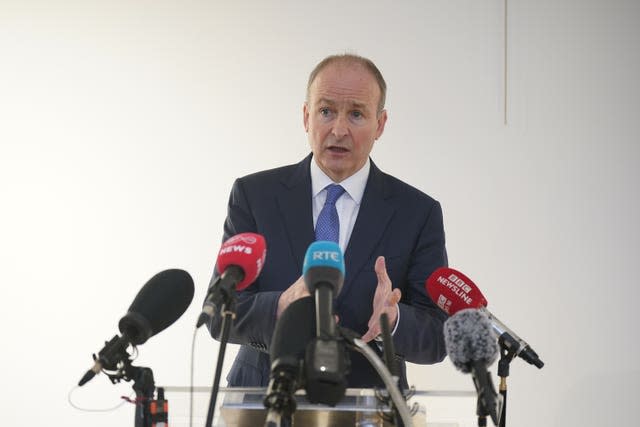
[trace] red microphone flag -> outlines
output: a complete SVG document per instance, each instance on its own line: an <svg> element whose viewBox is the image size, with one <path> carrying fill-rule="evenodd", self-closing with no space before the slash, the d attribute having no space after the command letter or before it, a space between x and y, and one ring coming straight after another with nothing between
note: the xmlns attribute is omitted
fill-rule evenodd
<svg viewBox="0 0 640 427"><path fill-rule="evenodd" d="M230 238L224 242L219 252L216 265L219 273L225 271L227 267L234 265L241 267L244 272L244 277L236 286L237 291L243 290L255 281L264 265L266 254L266 245L264 237L255 233L241 233Z"/></svg>
<svg viewBox="0 0 640 427"><path fill-rule="evenodd" d="M452 315L463 309L473 308L477 309L488 305L487 300L477 286L464 274L454 269L446 267L441 267L434 271L427 280L425 286L428 294L433 301L444 311L450 315Z"/></svg>

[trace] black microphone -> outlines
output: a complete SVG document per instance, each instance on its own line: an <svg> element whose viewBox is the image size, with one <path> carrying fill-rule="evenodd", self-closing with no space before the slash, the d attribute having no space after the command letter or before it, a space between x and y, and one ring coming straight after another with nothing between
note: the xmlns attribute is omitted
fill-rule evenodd
<svg viewBox="0 0 640 427"><path fill-rule="evenodd" d="M145 343L149 338L160 332L172 324L186 311L194 296L194 281L186 271L178 269L170 269L158 273L149 280L140 290L125 315L119 320L119 329L122 334L122 337L115 336L105 343L105 347L99 352L98 357L94 355L95 365L87 371L80 381L78 385L82 386L91 379L104 368L114 370L129 344L138 345Z"/></svg>
<svg viewBox="0 0 640 427"><path fill-rule="evenodd" d="M333 314L333 299L340 291L344 278L344 261L341 250L336 243L327 241L318 241L311 244L306 253L303 268L303 274L306 286L315 299L316 323L316 339L311 342L307 348L305 359L306 392L308 400L313 403L322 403L333 406L341 400L345 393L346 387L346 375L349 364L342 341L338 340L336 332L336 323Z"/></svg>
<svg viewBox="0 0 640 427"><path fill-rule="evenodd" d="M498 397L487 369L497 358L498 352L498 346L494 337L490 320L482 311L475 309L465 309L459 311L444 322L444 335L447 352L455 367L464 373L471 373L478 396L478 416L490 415L494 424L498 426L500 409Z"/></svg>
<svg viewBox="0 0 640 427"><path fill-rule="evenodd" d="M305 297L297 300L290 304L282 313L276 324L270 347L270 355L271 365L270 380L265 398L263 402L265 407L269 409L265 426L274 426L281 425L281 419L290 417L296 409L296 402L292 395L300 388L303 381L302 374L302 368L306 347L314 339L316 330L314 300L310 297Z"/></svg>
<svg viewBox="0 0 640 427"><path fill-rule="evenodd" d="M383 350L383 357L385 364L388 369L390 374L398 378L400 375L399 367L395 358L395 348L391 333L388 316L385 312L380 315L380 321Z"/></svg>

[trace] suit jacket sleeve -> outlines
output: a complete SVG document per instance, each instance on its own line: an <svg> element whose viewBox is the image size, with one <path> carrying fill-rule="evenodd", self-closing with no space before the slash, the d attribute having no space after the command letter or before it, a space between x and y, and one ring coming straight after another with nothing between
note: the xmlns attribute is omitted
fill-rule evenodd
<svg viewBox="0 0 640 427"><path fill-rule="evenodd" d="M433 271L439 267L447 265L442 210L440 204L435 200L422 228L419 232L416 243L407 272L406 283L402 290L403 294L399 307L400 315L396 331L393 338L396 353L411 363L427 364L436 363L442 361L446 355L443 332L443 324L447 317L426 294L425 287L425 280Z"/></svg>
<svg viewBox="0 0 640 427"><path fill-rule="evenodd" d="M247 344L259 350L267 352L275 326L277 305L281 292L274 291L260 292L260 279L258 278L254 283L237 295L236 317L230 332L229 342L236 344ZM245 232L259 232L244 190L242 179L237 179L233 185L229 200L227 217L224 224L224 230L223 241L237 234ZM221 327L221 318L217 313L209 326L210 333L215 339L219 339Z"/></svg>

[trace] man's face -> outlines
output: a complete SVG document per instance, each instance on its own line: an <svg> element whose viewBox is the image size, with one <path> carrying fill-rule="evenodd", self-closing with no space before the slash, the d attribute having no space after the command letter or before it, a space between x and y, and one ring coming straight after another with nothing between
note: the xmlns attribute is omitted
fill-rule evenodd
<svg viewBox="0 0 640 427"><path fill-rule="evenodd" d="M303 106L304 124L315 161L321 169L335 182L340 182L352 175L364 166L376 140L382 134L387 117L386 111L377 112L380 90L374 76L360 65L335 63L325 67L316 77L309 89L308 102Z"/></svg>

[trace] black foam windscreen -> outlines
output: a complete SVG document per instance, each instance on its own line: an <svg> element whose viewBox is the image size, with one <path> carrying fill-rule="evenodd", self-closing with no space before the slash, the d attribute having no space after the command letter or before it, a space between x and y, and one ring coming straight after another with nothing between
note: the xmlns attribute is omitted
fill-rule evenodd
<svg viewBox="0 0 640 427"><path fill-rule="evenodd" d="M482 362L485 366L489 366L496 360L498 353L498 346L497 341L493 333L491 323L486 314L479 310L475 309L465 309L458 312L445 321L444 326L444 333L445 343L448 355L456 368L465 373L470 373L472 362Z"/></svg>
<svg viewBox="0 0 640 427"><path fill-rule="evenodd" d="M293 302L284 310L277 322L272 339L270 348L271 370L285 365L289 367L294 368L298 366L300 361L304 359L305 351L308 343L314 339L316 334L315 309L315 305L313 297L304 297Z"/></svg>
<svg viewBox="0 0 640 427"><path fill-rule="evenodd" d="M169 269L158 273L149 280L138 293L128 310L127 314L119 321L119 331L127 337L132 344L137 345L144 343L152 336L163 330L172 324L186 311L194 296L194 281L186 271L178 269Z"/></svg>

